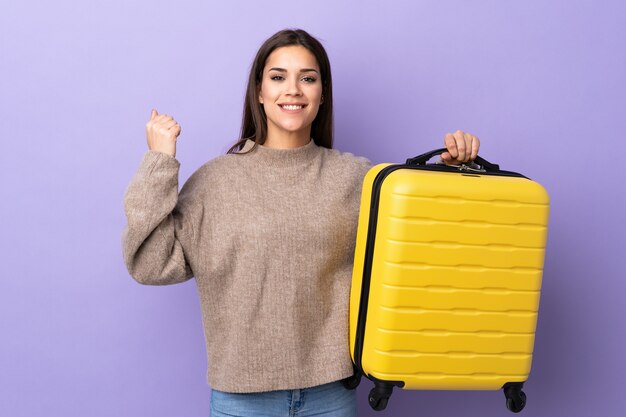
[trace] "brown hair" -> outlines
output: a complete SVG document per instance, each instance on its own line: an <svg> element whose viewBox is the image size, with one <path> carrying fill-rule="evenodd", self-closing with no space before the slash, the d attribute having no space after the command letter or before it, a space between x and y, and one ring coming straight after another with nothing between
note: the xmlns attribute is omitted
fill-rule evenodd
<svg viewBox="0 0 626 417"><path fill-rule="evenodd" d="M308 49L315 57L319 66L324 102L320 107L311 127L311 135L316 145L331 149L333 142L333 117L332 84L330 64L326 51L320 42L305 31L300 29L285 29L276 33L264 42L258 51L251 67L246 92L240 138L226 153L235 153L243 148L244 143L249 139L255 142L254 147L265 142L267 134L267 119L263 107L258 100L258 92L262 79L263 70L268 57L275 49L286 46L300 45Z"/></svg>

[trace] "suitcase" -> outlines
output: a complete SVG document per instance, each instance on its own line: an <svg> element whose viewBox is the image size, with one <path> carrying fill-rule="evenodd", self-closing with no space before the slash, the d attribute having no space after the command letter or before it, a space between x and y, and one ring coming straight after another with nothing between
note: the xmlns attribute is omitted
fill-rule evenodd
<svg viewBox="0 0 626 417"><path fill-rule="evenodd" d="M441 390L504 390L507 409L517 413L525 407L526 396L522 388L530 373L544 260L549 204L548 195L542 186L518 173L500 170L498 166L478 157L475 161L481 169L426 163L431 158L445 151L440 149L407 160L405 164L380 164L371 168L364 178L355 251L350 304L350 350L356 374L344 383L354 389L363 375L376 384L369 394L369 404L377 411L385 408L394 386L406 389Z"/></svg>

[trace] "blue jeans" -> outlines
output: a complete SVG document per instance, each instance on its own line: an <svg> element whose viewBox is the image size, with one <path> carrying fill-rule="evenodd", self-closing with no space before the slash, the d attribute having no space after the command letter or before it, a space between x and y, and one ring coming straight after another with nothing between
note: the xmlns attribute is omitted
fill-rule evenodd
<svg viewBox="0 0 626 417"><path fill-rule="evenodd" d="M307 417L311 416L322 417L357 417L356 398L356 390L347 390L340 381L337 381L309 388L289 390L282 390L258 393L228 393L212 389L211 399L211 417Z"/></svg>

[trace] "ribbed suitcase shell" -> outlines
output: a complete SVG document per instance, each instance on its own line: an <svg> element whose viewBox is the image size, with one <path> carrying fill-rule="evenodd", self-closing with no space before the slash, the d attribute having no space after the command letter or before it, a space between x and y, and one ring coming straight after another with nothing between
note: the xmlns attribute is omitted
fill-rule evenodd
<svg viewBox="0 0 626 417"><path fill-rule="evenodd" d="M542 186L528 178L412 169L396 169L383 180L377 209L371 206L373 182L378 173L390 164L381 164L372 168L364 179L354 263L350 312L350 348L353 360L365 375L373 379L404 382L404 389L501 389L505 383L526 381L530 373L543 268L548 216L548 195ZM365 253L370 217L377 214L366 314L360 343L356 341L361 304Z"/></svg>

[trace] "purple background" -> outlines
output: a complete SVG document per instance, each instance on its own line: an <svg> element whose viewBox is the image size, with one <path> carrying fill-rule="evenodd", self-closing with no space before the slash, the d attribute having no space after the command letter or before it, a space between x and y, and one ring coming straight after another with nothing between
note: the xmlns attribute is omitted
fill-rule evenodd
<svg viewBox="0 0 626 417"><path fill-rule="evenodd" d="M4 0L0 14L0 94L2 197L0 202L2 274L0 282L0 416L208 416L210 392L205 380L206 362L199 304L194 281L167 287L142 287L130 278L122 261L120 237L124 225L123 194L146 149L145 126L152 106L175 117L183 126L176 157L181 161L180 185L205 161L225 152L238 135L247 71L256 50L267 37L284 27L302 27L323 41L331 58L335 89L336 148L370 158L374 162L397 162L440 145L446 132L462 129L482 138L481 155L507 169L522 172L545 186L551 197L549 236L533 369L526 388L529 399L525 416L623 416L625 317L624 249L626 62L626 7L622 1L433 1L182 2L110 0L106 2ZM508 416L501 392L395 392L384 416ZM365 380L358 391L360 416L373 416L366 399L371 383Z"/></svg>

